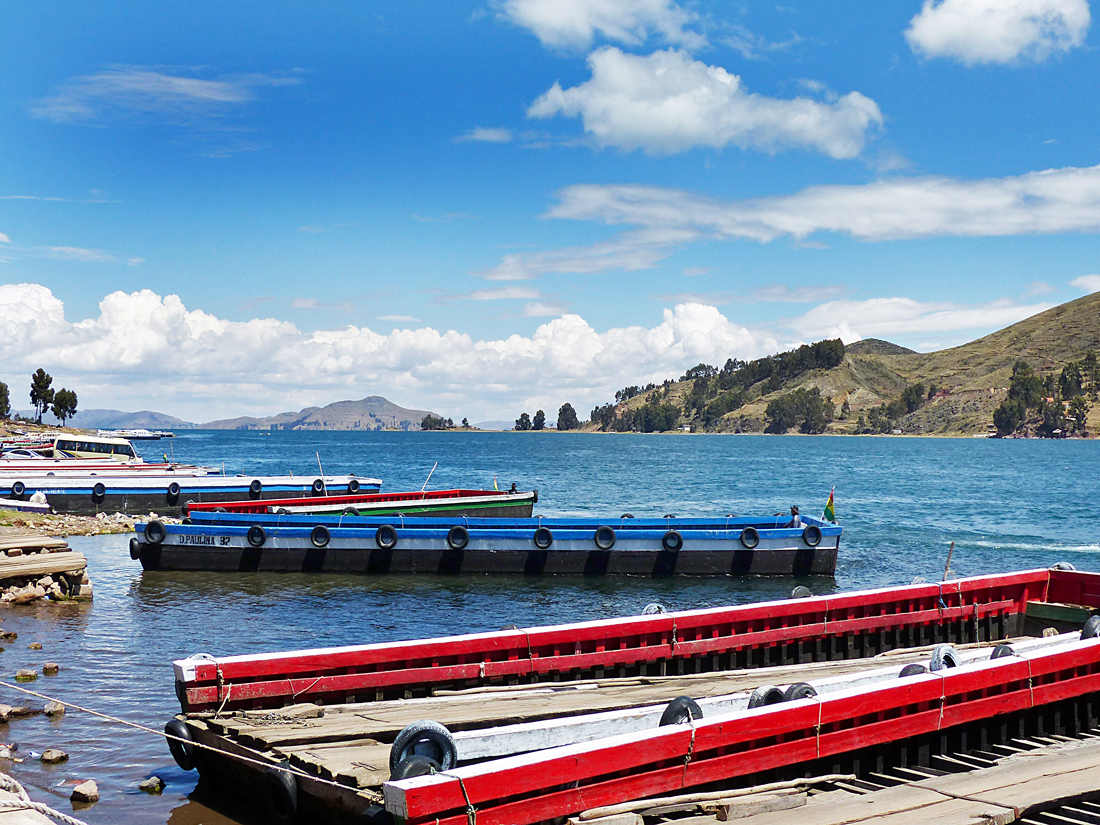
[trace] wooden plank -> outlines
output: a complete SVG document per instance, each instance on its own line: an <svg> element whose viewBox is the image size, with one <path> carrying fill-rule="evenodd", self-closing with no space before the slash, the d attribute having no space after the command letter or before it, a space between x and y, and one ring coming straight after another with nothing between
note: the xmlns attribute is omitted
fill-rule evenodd
<svg viewBox="0 0 1100 825"><path fill-rule="evenodd" d="M1029 601L1026 614L1028 619L1063 622L1081 625L1093 614L1093 610L1075 605Z"/></svg>
<svg viewBox="0 0 1100 825"><path fill-rule="evenodd" d="M0 556L0 580L13 578L36 577L86 569L87 563L86 557L81 553L70 551L62 553L39 554L9 558Z"/></svg>

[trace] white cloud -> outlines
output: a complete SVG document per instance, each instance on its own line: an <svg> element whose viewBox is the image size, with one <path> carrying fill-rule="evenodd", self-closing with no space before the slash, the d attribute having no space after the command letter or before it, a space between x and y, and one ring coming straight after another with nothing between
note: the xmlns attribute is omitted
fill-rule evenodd
<svg viewBox="0 0 1100 825"><path fill-rule="evenodd" d="M925 56L954 58L967 65L986 63L1009 63L1022 60L1043 61L1054 53L1068 51L1083 44L1091 21L1088 0L938 0L925 0L921 12L913 18L904 35L914 51Z"/></svg>
<svg viewBox="0 0 1100 825"><path fill-rule="evenodd" d="M419 319L413 316L403 315L385 315L377 317L377 320L398 323L412 323L419 322Z"/></svg>
<svg viewBox="0 0 1100 825"><path fill-rule="evenodd" d="M504 287L476 290L470 293L467 297L472 300L485 301L516 299L536 299L541 297L540 292L536 289L518 286L509 286Z"/></svg>
<svg viewBox="0 0 1100 825"><path fill-rule="evenodd" d="M73 260L91 262L114 262L116 258L103 250L64 246L45 247L43 252L46 256L66 260Z"/></svg>
<svg viewBox="0 0 1100 825"><path fill-rule="evenodd" d="M840 337L847 343L867 337L895 338L916 333L995 329L1010 325L1052 307L1049 303L1022 305L1005 299L978 305L966 305L947 302L922 302L903 297L889 297L858 301L837 300L822 304L788 323L790 327L811 340Z"/></svg>
<svg viewBox="0 0 1100 825"><path fill-rule="evenodd" d="M313 309L318 308L322 305L319 300L315 298L296 298L291 301L291 309Z"/></svg>
<svg viewBox="0 0 1100 825"><path fill-rule="evenodd" d="M0 242L10 244L11 242L9 236L3 233L0 233Z"/></svg>
<svg viewBox="0 0 1100 825"><path fill-rule="evenodd" d="M223 76L212 79L167 73L155 67L122 66L87 76L73 78L60 89L57 94L39 101L32 108L33 115L56 122L94 122L117 116L134 117L154 116L175 123L190 123L220 116L233 107L253 101L256 88L297 84L301 80L296 76L249 73Z"/></svg>
<svg viewBox="0 0 1100 825"><path fill-rule="evenodd" d="M1070 282L1071 286L1090 294L1096 292L1100 291L1100 274L1090 274L1076 278Z"/></svg>
<svg viewBox="0 0 1100 825"><path fill-rule="evenodd" d="M805 97L783 100L750 93L744 88L739 77L718 66L710 66L676 50L659 51L647 56L630 55L610 46L588 55L592 78L578 86L564 90L558 82L528 108L528 117L549 118L557 115L582 118L584 128L600 145L617 147L626 151L641 149L650 154L670 154L701 146L719 149L729 145L771 151L794 147L814 149L836 158L858 157L864 146L868 131L882 125L882 115L875 101L855 91L830 102L821 102Z"/></svg>
<svg viewBox="0 0 1100 825"><path fill-rule="evenodd" d="M567 313L569 308L569 303L565 301L532 301L525 305L523 313L524 317L556 317L561 316Z"/></svg>
<svg viewBox="0 0 1100 825"><path fill-rule="evenodd" d="M293 324L266 317L235 323L186 307L176 295L160 296L149 290L112 293L102 300L98 317L70 323L60 300L44 287L36 284L0 285L0 369L9 380L41 366L81 394L82 401L139 409L148 407L151 375L155 377L159 409L198 421L253 411L270 412L381 392L396 402L452 414L488 417L493 410L522 404L555 409L567 400L577 406L606 401L623 384L661 380L699 362L722 363L727 357L752 358L777 350L780 344L730 321L714 307L686 303L664 311L657 325L595 330L578 315L567 314L540 325L530 337L515 335L496 340L477 340L457 330L442 332L429 328L394 330L386 335L352 325L305 334Z"/></svg>
<svg viewBox="0 0 1100 825"><path fill-rule="evenodd" d="M503 128L489 128L477 127L455 138L455 142L484 142L501 144L510 142L513 137L512 133L509 129Z"/></svg>
<svg viewBox="0 0 1100 825"><path fill-rule="evenodd" d="M706 45L706 37L685 28L698 20L696 15L667 0L499 0L496 4L502 17L533 32L544 45L551 48L580 50L589 48L597 37L631 46L639 46L652 36L658 36L666 42L688 48L699 48Z"/></svg>
<svg viewBox="0 0 1100 825"><path fill-rule="evenodd" d="M145 262L144 258L135 256L127 259L127 266L138 266Z"/></svg>

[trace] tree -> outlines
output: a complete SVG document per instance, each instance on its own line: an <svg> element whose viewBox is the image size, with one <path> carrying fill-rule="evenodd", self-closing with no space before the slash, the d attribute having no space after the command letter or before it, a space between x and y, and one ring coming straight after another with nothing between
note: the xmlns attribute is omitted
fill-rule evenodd
<svg viewBox="0 0 1100 825"><path fill-rule="evenodd" d="M465 416L462 420L462 425L461 423L462 428L467 429L471 428L466 417Z"/></svg>
<svg viewBox="0 0 1100 825"><path fill-rule="evenodd" d="M41 423L42 414L46 411L53 401L54 392L50 387L53 378L40 367L32 376L30 399L35 408L37 421Z"/></svg>
<svg viewBox="0 0 1100 825"><path fill-rule="evenodd" d="M64 425L66 420L73 417L76 413L78 400L75 392L61 387L55 394L52 403L52 411L54 416Z"/></svg>
<svg viewBox="0 0 1100 825"><path fill-rule="evenodd" d="M770 402L765 411L765 415L769 422L765 429L767 433L785 433L792 427L797 425L802 433L811 434L822 433L833 417L833 406L822 398L817 387L810 389L799 388Z"/></svg>
<svg viewBox="0 0 1100 825"><path fill-rule="evenodd" d="M1071 400L1069 404L1066 416L1067 424L1072 431L1082 435L1086 435L1086 421L1089 408L1089 403L1083 395L1079 395ZM1072 424L1068 423L1072 420Z"/></svg>
<svg viewBox="0 0 1100 825"><path fill-rule="evenodd" d="M522 412L520 417L516 420L514 429L518 431L528 431L532 429L532 423L529 415L525 412Z"/></svg>
<svg viewBox="0 0 1100 825"><path fill-rule="evenodd" d="M0 381L0 419L7 419L10 415L10 399L8 386L4 383Z"/></svg>
<svg viewBox="0 0 1100 825"><path fill-rule="evenodd" d="M441 416L435 416L429 413L422 420L421 425L421 429L426 431L437 430L444 430L448 428L448 423L449 419L445 419ZM453 422L449 425L453 428Z"/></svg>
<svg viewBox="0 0 1100 825"><path fill-rule="evenodd" d="M1004 436L1016 432L1023 424L1026 418L1026 407L1022 399L1005 399L993 413L993 422L999 435Z"/></svg>
<svg viewBox="0 0 1100 825"><path fill-rule="evenodd" d="M581 426L575 410L570 403L567 402L559 409L556 426L559 431L565 431L577 429Z"/></svg>
<svg viewBox="0 0 1100 825"><path fill-rule="evenodd" d="M531 430L543 430L545 427L545 422L546 418L543 410L538 409L532 421Z"/></svg>

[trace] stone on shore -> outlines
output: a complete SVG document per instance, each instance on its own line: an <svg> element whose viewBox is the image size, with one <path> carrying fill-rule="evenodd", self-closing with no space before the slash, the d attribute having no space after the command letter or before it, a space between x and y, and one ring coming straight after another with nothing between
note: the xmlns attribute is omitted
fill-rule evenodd
<svg viewBox="0 0 1100 825"><path fill-rule="evenodd" d="M23 682L27 682L36 680L38 676L37 671L25 668L17 671L15 675L16 681Z"/></svg>
<svg viewBox="0 0 1100 825"><path fill-rule="evenodd" d="M42 671L44 675L56 675L59 671L59 665L54 662L46 662L43 666Z"/></svg>
<svg viewBox="0 0 1100 825"><path fill-rule="evenodd" d="M28 649L33 650L42 650L42 644L37 642L33 642L28 645Z"/></svg>
<svg viewBox="0 0 1100 825"><path fill-rule="evenodd" d="M9 722L14 710L12 706L5 704L0 704L0 723L5 723Z"/></svg>
<svg viewBox="0 0 1100 825"><path fill-rule="evenodd" d="M152 794L160 794L163 790L165 786L164 781L157 776L151 776L139 784L139 790Z"/></svg>
<svg viewBox="0 0 1100 825"><path fill-rule="evenodd" d="M44 712L47 717L58 717L65 714L65 705L56 701L50 701L45 705Z"/></svg>
<svg viewBox="0 0 1100 825"><path fill-rule="evenodd" d="M39 760L46 764L56 764L68 760L69 757L67 753L59 749L49 748L42 753Z"/></svg>
<svg viewBox="0 0 1100 825"><path fill-rule="evenodd" d="M92 803L99 801L99 792L96 783L92 780L87 780L75 786L70 796L71 802Z"/></svg>

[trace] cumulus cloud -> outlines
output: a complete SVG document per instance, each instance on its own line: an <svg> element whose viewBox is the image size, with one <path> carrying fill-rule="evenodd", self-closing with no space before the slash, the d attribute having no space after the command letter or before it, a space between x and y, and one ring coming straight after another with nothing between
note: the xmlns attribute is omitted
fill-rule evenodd
<svg viewBox="0 0 1100 825"><path fill-rule="evenodd" d="M296 76L253 73L230 75L209 79L180 73L170 74L156 67L120 66L94 74L71 79L55 95L38 101L31 110L35 116L56 122L97 122L114 117L154 117L171 122L188 124L220 117L233 108L254 100L257 88L297 84L301 79Z"/></svg>
<svg viewBox="0 0 1100 825"><path fill-rule="evenodd" d="M912 19L905 35L913 51L924 56L953 58L967 65L1024 61L1043 61L1055 53L1068 51L1083 44L1091 21L1088 0L925 0L921 12Z"/></svg>
<svg viewBox="0 0 1100 825"><path fill-rule="evenodd" d="M496 4L501 17L533 32L543 45L551 48L579 50L589 48L597 37L631 46L642 45L650 36L659 37L668 43L696 49L706 45L705 36L685 28L698 20L696 15L667 0L499 0Z"/></svg>
<svg viewBox="0 0 1100 825"><path fill-rule="evenodd" d="M455 142L476 142L501 143L509 143L512 139L512 133L509 129L503 128L489 128L477 127L455 138Z"/></svg>
<svg viewBox="0 0 1100 825"><path fill-rule="evenodd" d="M1070 283L1071 286L1090 294L1096 292L1100 291L1100 274L1089 274L1073 279Z"/></svg>
<svg viewBox="0 0 1100 825"><path fill-rule="evenodd" d="M3 233L0 233L0 243L5 243L10 244L11 242L9 236Z"/></svg>
<svg viewBox="0 0 1100 825"><path fill-rule="evenodd" d="M665 311L655 327L634 326L597 331L578 315L568 314L542 323L530 337L515 335L495 340L477 340L457 330L442 332L429 328L394 330L387 335L352 325L305 334L293 324L266 317L235 323L187 306L176 295L161 296L149 290L111 293L100 304L98 317L69 322L62 302L47 288L37 284L0 285L0 363L10 379L42 366L91 400L97 396L125 406L148 406L148 381L156 375L159 408L198 420L240 414L250 408L268 412L380 392L406 405L479 415L523 403L548 409L567 400L575 405L603 402L625 383L663 379L701 361L720 363L729 357L752 358L777 350L780 344L731 321L713 307L686 303Z"/></svg>
<svg viewBox="0 0 1100 825"><path fill-rule="evenodd" d="M790 327L811 340L840 337L847 343L867 337L891 338L918 333L994 329L1010 325L1052 307L1050 303L1020 304L1006 299L977 305L965 305L948 302L923 302L903 297L887 297L860 301L836 300L822 304L790 322Z"/></svg>
<svg viewBox="0 0 1100 825"><path fill-rule="evenodd" d="M585 131L601 145L629 151L640 149L650 154L670 154L701 146L718 149L728 146L774 151L794 147L813 149L836 158L851 158L860 155L870 131L882 125L883 117L875 101L855 91L827 103L805 97L783 100L747 92L739 77L718 66L710 66L676 50L659 51L647 56L629 55L611 46L594 51L587 59L593 76L581 85L564 89L557 83L530 106L527 113L531 118L580 117Z"/></svg>

